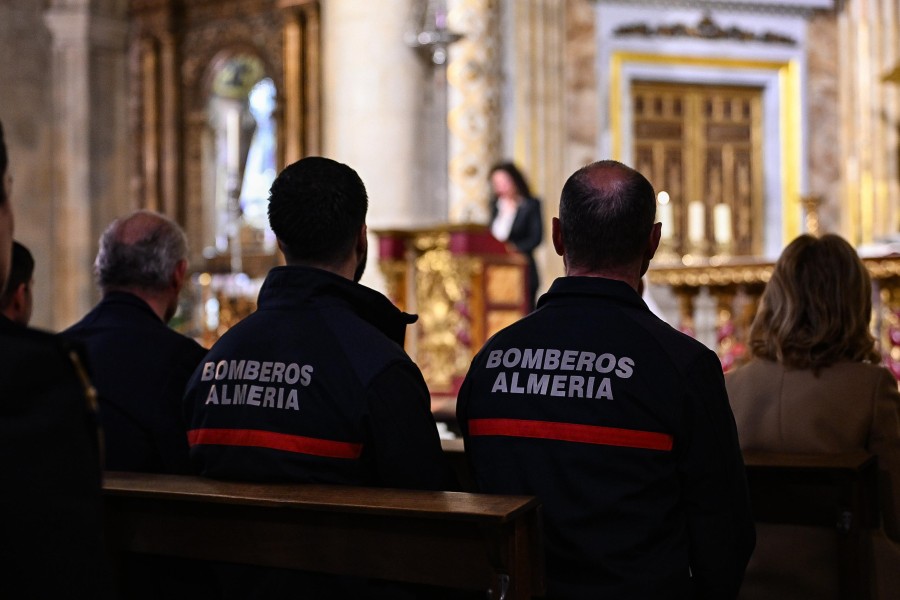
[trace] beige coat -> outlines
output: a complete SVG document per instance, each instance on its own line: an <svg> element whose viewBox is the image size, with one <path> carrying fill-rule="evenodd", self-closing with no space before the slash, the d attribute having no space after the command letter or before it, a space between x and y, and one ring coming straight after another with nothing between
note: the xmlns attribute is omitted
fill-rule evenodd
<svg viewBox="0 0 900 600"><path fill-rule="evenodd" d="M900 598L900 526L900 393L897 382L886 369L871 364L843 362L822 370L817 376L808 370L791 370L773 362L757 359L726 375L726 383L736 422L742 450L812 453L837 453L866 449L878 456L881 475L884 531L873 536L877 599ZM750 563L741 593L741 599L812 598L835 598L837 587L835 576L836 548L832 531L817 528L764 525L757 528L757 546Z"/></svg>

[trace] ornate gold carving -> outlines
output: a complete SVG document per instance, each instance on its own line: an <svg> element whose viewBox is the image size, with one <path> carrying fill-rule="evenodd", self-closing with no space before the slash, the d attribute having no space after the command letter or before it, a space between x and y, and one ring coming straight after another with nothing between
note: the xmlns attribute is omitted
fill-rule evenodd
<svg viewBox="0 0 900 600"><path fill-rule="evenodd" d="M780 170L781 176L782 237L786 244L800 233L799 211L797 205L799 194L801 114L799 64L795 61L742 60L727 58L712 58L677 55L666 55L624 52L613 52L610 68L609 117L611 128L613 159L628 161L633 157L623 157L623 141L626 127L632 124L622 122L622 114L628 114L622 108L622 86L631 83L625 81L622 74L623 67L638 64L664 65L707 68L722 68L775 73L778 79L779 111L779 122L783 124L780 140L782 162ZM751 181L754 187L762 189L761 168L753 171ZM761 135L761 127L755 127L753 133L754 138ZM739 225L743 215L736 215L736 220Z"/></svg>
<svg viewBox="0 0 900 600"><path fill-rule="evenodd" d="M379 265L385 280L386 295L398 308L404 311L410 310L407 299L407 292L408 280L407 275L408 271L406 262L401 260L380 260Z"/></svg>
<svg viewBox="0 0 900 600"><path fill-rule="evenodd" d="M487 337L490 337L502 329L514 323L523 317L520 310L507 310L497 309L495 310L489 310L486 317L487 323Z"/></svg>
<svg viewBox="0 0 900 600"><path fill-rule="evenodd" d="M488 265L485 269L486 288L487 302L493 304L509 304L521 306L524 302L525 285L524 280L524 273L520 267L509 265Z"/></svg>
<svg viewBox="0 0 900 600"><path fill-rule="evenodd" d="M498 5L496 0L457 0L448 14L448 23L451 29L465 35L451 49L447 74L451 106L448 116L448 125L450 133L450 159L449 163L450 191L449 217L451 222L464 222L487 214L485 203L489 195L487 171L499 155L499 132L500 114L498 65L500 65L497 16Z"/></svg>
<svg viewBox="0 0 900 600"><path fill-rule="evenodd" d="M676 24L653 27L644 23L640 23L620 26L613 33L618 36L673 37L682 37L720 40L724 39L747 42L758 42L796 46L797 42L794 38L772 32L756 33L734 26L726 28L716 23L712 17L711 13L707 12L696 25Z"/></svg>
<svg viewBox="0 0 900 600"><path fill-rule="evenodd" d="M471 359L468 342L471 338L466 306L471 290L472 259L453 256L449 250L449 233L438 232L431 235L422 235L415 240L415 246L420 255L414 260L416 302L419 315L417 326L417 361L432 393L451 392L456 379L465 374Z"/></svg>
<svg viewBox="0 0 900 600"><path fill-rule="evenodd" d="M762 92L758 88L635 82L631 89L634 136L634 166L647 176L657 190L668 193L673 229L672 250L692 255L686 264L708 255L713 240L712 250L716 256L755 255L761 253L763 236L762 149ZM704 239L689 239L690 219L688 207L691 202L704 209L700 215ZM727 231L713 218L718 207L726 206L730 216Z"/></svg>

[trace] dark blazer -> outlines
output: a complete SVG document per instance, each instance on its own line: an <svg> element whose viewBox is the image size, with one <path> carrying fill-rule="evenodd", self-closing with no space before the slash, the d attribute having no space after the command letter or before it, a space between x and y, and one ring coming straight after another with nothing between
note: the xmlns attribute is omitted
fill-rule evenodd
<svg viewBox="0 0 900 600"><path fill-rule="evenodd" d="M45 598L58 597L109 598L112 589L102 538L101 471L95 410L88 394L90 383L80 376L76 365L82 362L76 349L54 335L14 324L4 317L0 317L0 460L3 491L0 495L0 569L5 587L27 591L27 596Z"/></svg>
<svg viewBox="0 0 900 600"><path fill-rule="evenodd" d="M104 432L106 449L105 466L110 470L181 473L191 473L185 424L182 413L182 398L187 381L206 353L205 349L195 341L169 328L141 298L125 292L112 292L106 294L101 302L78 323L62 333L64 337L80 341L86 349L92 378L99 393L100 417Z"/></svg>
<svg viewBox="0 0 900 600"><path fill-rule="evenodd" d="M518 206L507 242L512 244L526 258L528 265L529 310L534 307L539 282L536 264L532 253L543 240L543 222L541 204L537 198L530 197L524 199ZM498 212L497 200L495 197L491 203L491 211L490 224L496 219Z"/></svg>

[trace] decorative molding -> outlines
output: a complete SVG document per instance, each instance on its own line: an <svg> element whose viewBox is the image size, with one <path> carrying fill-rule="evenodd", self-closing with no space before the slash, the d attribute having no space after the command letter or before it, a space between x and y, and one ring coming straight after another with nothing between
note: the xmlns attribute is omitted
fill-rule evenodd
<svg viewBox="0 0 900 600"><path fill-rule="evenodd" d="M788 36L768 31L759 34L737 27L723 27L713 20L711 13L707 12L696 25L689 25L681 23L669 25L652 26L645 23L639 23L620 26L614 30L614 34L620 37L629 36L662 37L674 38L678 37L695 38L707 40L728 40L746 42L757 42L797 46L797 40Z"/></svg>
<svg viewBox="0 0 900 600"><path fill-rule="evenodd" d="M593 0L598 5L626 5L630 7L647 6L674 8L688 8L734 12L747 12L781 14L808 15L815 11L836 10L835 0L745 0L739 1L717 0Z"/></svg>

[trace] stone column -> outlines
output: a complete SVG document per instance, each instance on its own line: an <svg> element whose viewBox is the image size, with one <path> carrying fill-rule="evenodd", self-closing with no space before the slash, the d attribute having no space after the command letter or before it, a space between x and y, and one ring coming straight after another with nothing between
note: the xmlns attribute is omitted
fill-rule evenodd
<svg viewBox="0 0 900 600"><path fill-rule="evenodd" d="M511 70L508 83L511 87L511 120L512 158L523 168L535 194L541 198L544 213L545 241L536 253L543 291L555 277L563 274L562 261L554 254L550 240L550 224L552 216L556 216L560 190L567 176L565 98L566 90L565 63L566 3L562 0L518 0L509 3L511 38L505 46L511 55L506 62Z"/></svg>
<svg viewBox="0 0 900 600"><path fill-rule="evenodd" d="M357 171L365 184L369 195L368 213L370 265L377 259L377 241L371 232L380 229L415 227L421 222L420 198L430 191L415 186L419 148L418 129L425 64L404 41L412 0L332 0L322 4L323 82L324 129L323 149L324 155L349 165ZM377 289L384 289L384 283L377 269L369 267L362 282Z"/></svg>
<svg viewBox="0 0 900 600"><path fill-rule="evenodd" d="M420 190L413 189L415 159L418 152L416 124L423 84L423 64L416 53L404 43L410 0L332 0L322 5L323 45L323 86L325 113L325 154L354 168L365 182L370 197L369 228L407 226L415 224Z"/></svg>
<svg viewBox="0 0 900 600"><path fill-rule="evenodd" d="M49 224L49 234L54 241L52 263L41 267L50 269L53 286L50 295L55 301L51 327L60 330L81 318L90 307L96 295L92 283L92 264L99 232L109 218L123 207L127 194L127 163L125 87L127 22L123 19L92 14L88 0L77 2L65 2L46 10L45 21L53 39L52 56L53 105L52 124L54 153L49 159L53 165L52 220Z"/></svg>

